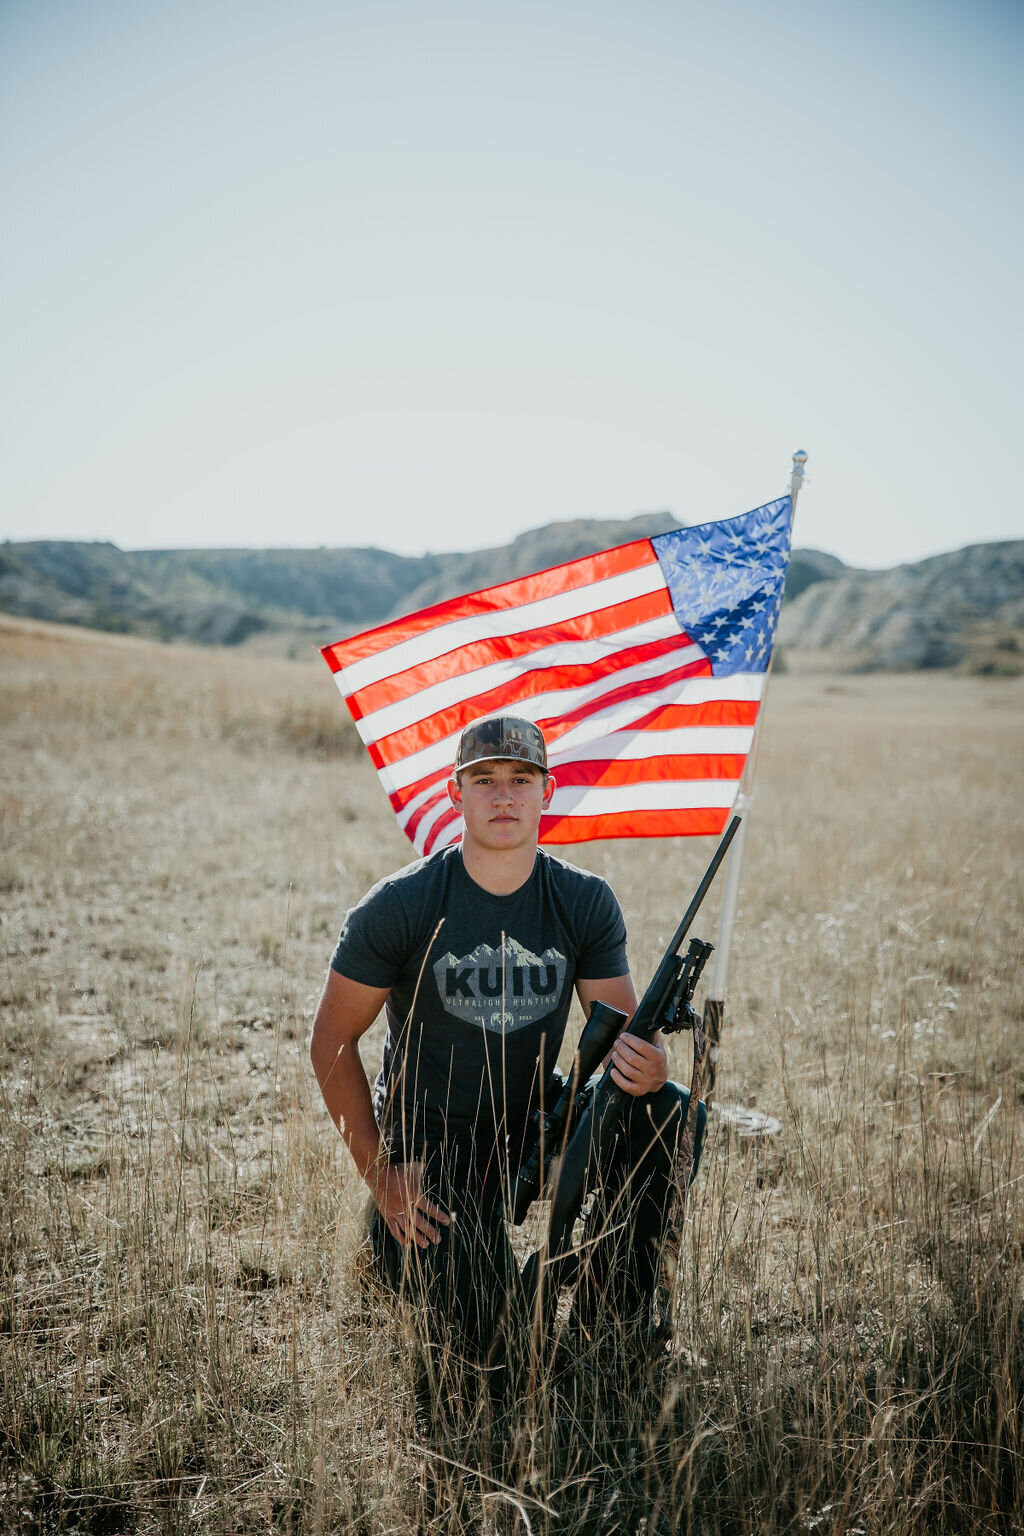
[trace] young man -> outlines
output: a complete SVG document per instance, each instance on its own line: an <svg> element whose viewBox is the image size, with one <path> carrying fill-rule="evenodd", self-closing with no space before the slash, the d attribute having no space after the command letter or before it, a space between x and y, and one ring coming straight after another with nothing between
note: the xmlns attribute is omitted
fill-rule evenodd
<svg viewBox="0 0 1024 1536"><path fill-rule="evenodd" d="M323 1096L376 1206L372 1235L378 1269L396 1288L405 1287L456 1330L471 1355L483 1352L518 1273L504 1227L504 1198L515 1180L531 1112L541 1101L552 1103L552 1079L574 989L586 1014L596 998L631 1014L637 1003L625 956L626 929L616 899L604 880L553 857L537 845L540 819L554 791L542 732L529 720L499 714L465 727L448 793L465 820L461 845L448 847L381 880L346 917L315 1018L310 1054ZM673 1176L682 1089L669 1082L665 1047L622 1034L611 1052L614 1080L634 1099L613 1153L606 1204L629 1182L625 1245L622 1214L615 1216L619 1241L595 1242L589 1273L591 1310L605 1296L619 1313L638 1320L651 1300ZM357 1045L384 1007L388 1026L381 1070L371 1091Z"/></svg>

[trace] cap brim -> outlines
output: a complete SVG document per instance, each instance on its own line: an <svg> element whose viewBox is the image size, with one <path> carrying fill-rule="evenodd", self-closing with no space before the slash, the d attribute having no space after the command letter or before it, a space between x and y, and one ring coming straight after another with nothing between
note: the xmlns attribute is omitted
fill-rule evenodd
<svg viewBox="0 0 1024 1536"><path fill-rule="evenodd" d="M525 766L531 767L542 773L547 773L547 768L526 757L520 755L490 751L482 754L458 765L454 771L461 772L482 762L493 761L512 761L521 763Z"/></svg>

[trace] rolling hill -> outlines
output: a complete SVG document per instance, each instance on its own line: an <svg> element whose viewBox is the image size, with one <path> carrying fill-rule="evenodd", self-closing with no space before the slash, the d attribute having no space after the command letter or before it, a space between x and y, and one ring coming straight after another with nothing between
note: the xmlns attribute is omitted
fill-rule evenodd
<svg viewBox="0 0 1024 1536"><path fill-rule="evenodd" d="M477 551L403 556L380 548L123 550L112 544L60 541L0 544L0 609L17 615L197 644L244 645L299 656L329 641L438 601L677 526L670 513L651 513L625 520L558 522L525 532L506 546ZM794 550L780 632L781 644L794 663L859 670L953 667L978 671L1015 673L1024 670L1024 541L978 545L887 571L859 571L815 550Z"/></svg>

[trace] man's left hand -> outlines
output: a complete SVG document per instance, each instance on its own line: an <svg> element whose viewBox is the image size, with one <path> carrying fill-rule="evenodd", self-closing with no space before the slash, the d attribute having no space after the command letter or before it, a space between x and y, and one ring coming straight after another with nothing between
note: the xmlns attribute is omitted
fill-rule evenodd
<svg viewBox="0 0 1024 1536"><path fill-rule="evenodd" d="M640 1096L658 1091L667 1082L669 1075L667 1053L660 1039L646 1040L624 1032L617 1037L611 1052L612 1080L624 1091L633 1096Z"/></svg>

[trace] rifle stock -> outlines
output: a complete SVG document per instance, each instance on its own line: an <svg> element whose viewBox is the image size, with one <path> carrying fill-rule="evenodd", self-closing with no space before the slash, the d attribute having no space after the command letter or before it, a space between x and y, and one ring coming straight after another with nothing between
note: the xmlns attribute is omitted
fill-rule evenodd
<svg viewBox="0 0 1024 1536"><path fill-rule="evenodd" d="M595 1001L577 1047L572 1070L550 1111L539 1109L534 1116L534 1132L531 1149L520 1168L510 1202L512 1221L518 1225L525 1218L529 1206L541 1193L552 1159L564 1148L578 1095L582 1093L607 1054L628 1017L626 1013L600 1001Z"/></svg>

